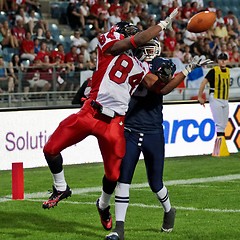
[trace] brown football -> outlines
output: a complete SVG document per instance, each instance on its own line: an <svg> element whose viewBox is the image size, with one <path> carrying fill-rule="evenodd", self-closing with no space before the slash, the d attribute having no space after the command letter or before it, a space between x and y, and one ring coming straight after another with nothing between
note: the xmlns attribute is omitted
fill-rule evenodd
<svg viewBox="0 0 240 240"><path fill-rule="evenodd" d="M198 33L203 32L211 28L214 23L216 19L216 15L215 12L204 11L196 14L190 19L187 25L187 30L194 33Z"/></svg>

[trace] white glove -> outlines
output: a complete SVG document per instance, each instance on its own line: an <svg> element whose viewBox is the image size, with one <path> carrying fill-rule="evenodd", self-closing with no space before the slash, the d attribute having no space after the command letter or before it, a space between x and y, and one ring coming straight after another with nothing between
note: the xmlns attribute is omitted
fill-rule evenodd
<svg viewBox="0 0 240 240"><path fill-rule="evenodd" d="M166 20L160 21L161 22L157 25L161 26L162 30L168 29L172 31L173 31L172 25L172 21L178 13L178 8L173 9L175 10L165 19Z"/></svg>
<svg viewBox="0 0 240 240"><path fill-rule="evenodd" d="M209 59L205 59L207 58L204 56L198 57L200 56L195 56L192 60L188 65L186 65L185 69L181 72L186 76L194 69L198 67L200 67L208 64L213 63L213 61Z"/></svg>

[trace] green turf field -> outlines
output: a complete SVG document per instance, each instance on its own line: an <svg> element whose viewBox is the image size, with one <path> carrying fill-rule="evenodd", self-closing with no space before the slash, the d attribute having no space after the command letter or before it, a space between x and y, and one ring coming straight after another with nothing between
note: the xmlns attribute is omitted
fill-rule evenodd
<svg viewBox="0 0 240 240"><path fill-rule="evenodd" d="M130 204L126 221L125 240L144 240L153 239L176 240L211 240L240 239L240 153L227 157L219 158L208 156L183 157L166 159L164 179L169 191L171 202L177 209L176 221L174 231L169 234L159 232L162 221L163 211L156 198L148 188L143 160L140 161L135 174L130 197ZM24 169L25 182L25 200L11 201L11 171L0 171L0 239L49 240L74 240L78 239L85 240L103 240L107 232L101 226L95 203L100 194L103 169L102 164L87 164L83 165L65 166L65 173L67 181L73 191L72 197L62 201L54 209L43 210L41 206L43 200L48 198L47 190L51 189L52 179L48 168ZM114 198L112 198L111 211L114 219Z"/></svg>

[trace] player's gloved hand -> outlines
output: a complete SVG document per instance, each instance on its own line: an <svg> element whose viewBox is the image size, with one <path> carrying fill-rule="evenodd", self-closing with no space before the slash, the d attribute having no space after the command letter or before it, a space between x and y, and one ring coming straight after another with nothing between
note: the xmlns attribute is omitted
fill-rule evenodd
<svg viewBox="0 0 240 240"><path fill-rule="evenodd" d="M192 60L188 65L186 65L185 69L181 72L186 76L194 69L198 67L200 67L208 64L213 63L213 61L209 59L205 59L207 58L204 56L198 57L200 56L195 56Z"/></svg>
<svg viewBox="0 0 240 240"><path fill-rule="evenodd" d="M172 21L178 13L178 8L173 9L175 10L164 20L159 22L161 23L157 24L162 27L160 28L164 29L162 30L168 29L172 31L173 31L172 25Z"/></svg>

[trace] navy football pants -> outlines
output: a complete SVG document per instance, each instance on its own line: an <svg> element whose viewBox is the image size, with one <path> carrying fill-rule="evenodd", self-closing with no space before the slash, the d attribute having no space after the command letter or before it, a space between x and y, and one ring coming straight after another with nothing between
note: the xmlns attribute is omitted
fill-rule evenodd
<svg viewBox="0 0 240 240"><path fill-rule="evenodd" d="M132 132L125 130L126 148L126 153L121 165L121 171L120 175L119 182L124 183L131 184L134 172L140 156L141 152L143 153L147 174L148 180L151 190L155 193L161 190L163 186L163 182L162 177L163 179L164 157L164 145L165 147L164 139L163 130L162 133L152 134L144 134L140 133Z"/></svg>

